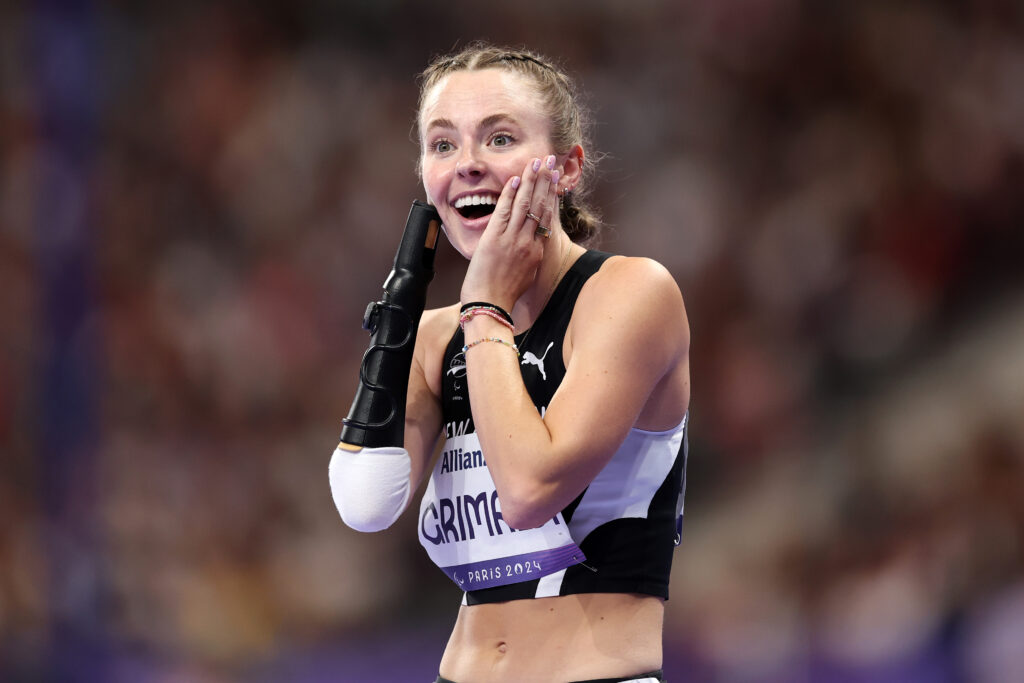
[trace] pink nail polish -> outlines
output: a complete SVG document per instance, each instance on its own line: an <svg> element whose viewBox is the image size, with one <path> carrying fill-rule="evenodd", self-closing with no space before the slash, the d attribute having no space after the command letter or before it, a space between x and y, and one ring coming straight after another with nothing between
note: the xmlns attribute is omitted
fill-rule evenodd
<svg viewBox="0 0 1024 683"><path fill-rule="evenodd" d="M539 170L541 165L541 161L539 158L535 158L533 162L532 168L534 172L540 171Z"/></svg>
<svg viewBox="0 0 1024 683"><path fill-rule="evenodd" d="M519 187L521 180L520 176L514 176L511 180L511 185L512 189L516 189Z"/></svg>
<svg viewBox="0 0 1024 683"><path fill-rule="evenodd" d="M556 158L554 155L550 155L546 161L546 167L550 170L554 168L556 160Z"/></svg>
<svg viewBox="0 0 1024 683"><path fill-rule="evenodd" d="M559 180L560 175L558 170L554 170L551 174L551 184L557 189L557 184Z"/></svg>

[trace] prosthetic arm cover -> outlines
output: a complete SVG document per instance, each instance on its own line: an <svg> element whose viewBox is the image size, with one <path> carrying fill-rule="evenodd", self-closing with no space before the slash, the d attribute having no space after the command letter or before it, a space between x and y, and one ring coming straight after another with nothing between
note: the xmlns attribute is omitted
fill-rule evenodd
<svg viewBox="0 0 1024 683"><path fill-rule="evenodd" d="M372 532L388 528L401 514L409 500L411 462L404 443L404 421L408 382L419 320L425 305L427 287L433 276L433 264L440 221L434 208L417 200L412 206L392 270L385 283L382 299L369 305L364 316L363 327L371 332L370 346L362 357L359 386L348 416L344 420L340 443L333 453L329 467L329 477L333 500L344 522L357 531Z"/></svg>
<svg viewBox="0 0 1024 683"><path fill-rule="evenodd" d="M341 449L354 451L362 447L372 448L402 446L404 441L404 423L408 381L419 320L425 307L427 288L434 274L433 266L440 221L437 212L432 206L417 200L413 202L402 239L395 257L393 269L385 282L382 300L369 304L364 316L363 327L371 332L370 346L362 357L359 386L348 416L344 419L341 437Z"/></svg>
<svg viewBox="0 0 1024 683"><path fill-rule="evenodd" d="M329 465L329 477L333 501L342 519L352 529L363 532L376 532L390 527L405 509L411 493L410 478L411 463L407 451L400 447L363 448L353 452L338 447L334 452Z"/></svg>

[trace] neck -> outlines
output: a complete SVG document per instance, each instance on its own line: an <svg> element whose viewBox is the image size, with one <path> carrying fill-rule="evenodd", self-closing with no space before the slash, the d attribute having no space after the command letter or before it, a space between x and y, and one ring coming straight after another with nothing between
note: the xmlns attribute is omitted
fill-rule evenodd
<svg viewBox="0 0 1024 683"><path fill-rule="evenodd" d="M510 312L517 324L517 333L531 327L549 300L555 289L581 248L577 245L561 230L556 230L551 237L533 285L521 296Z"/></svg>

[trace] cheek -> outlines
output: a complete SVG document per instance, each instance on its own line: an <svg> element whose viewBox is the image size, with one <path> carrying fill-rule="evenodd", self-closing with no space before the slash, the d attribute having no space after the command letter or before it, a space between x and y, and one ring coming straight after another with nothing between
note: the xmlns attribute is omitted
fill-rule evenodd
<svg viewBox="0 0 1024 683"><path fill-rule="evenodd" d="M421 169L423 186L429 200L436 205L437 205L440 198L444 196L446 179L443 174L439 173L436 167L428 165L422 165Z"/></svg>
<svg viewBox="0 0 1024 683"><path fill-rule="evenodd" d="M535 149L533 153L518 154L514 157L503 159L501 165L495 169L498 176L502 183L506 183L511 176L524 174L526 167L535 157L543 159L546 154L536 153Z"/></svg>
<svg viewBox="0 0 1024 683"><path fill-rule="evenodd" d="M437 209L444 221L445 218L445 211L449 208L445 199L446 194L444 189L433 183L425 177L423 181L423 186L426 196L427 201Z"/></svg>

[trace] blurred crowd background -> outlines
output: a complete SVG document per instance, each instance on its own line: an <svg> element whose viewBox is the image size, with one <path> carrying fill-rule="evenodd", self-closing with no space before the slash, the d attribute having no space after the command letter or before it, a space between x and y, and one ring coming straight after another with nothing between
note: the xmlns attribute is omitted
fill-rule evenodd
<svg viewBox="0 0 1024 683"><path fill-rule="evenodd" d="M677 553L665 635L666 673L673 683L1024 682L1024 5L1014 0L816 2L787 0L416 3L399 1L169 2L42 0L0 5L0 681L227 682L231 681L432 681L460 596L417 546L413 512L385 533L364 536L342 526L330 498L326 467L356 386L364 305L381 291L411 200L422 195L415 173L415 77L431 57L478 38L541 50L575 73L598 123L593 154L603 156L593 195L608 224L603 249L656 257L673 271L686 298L692 332L691 458L684 539ZM465 263L444 244L430 303L455 301Z"/></svg>

